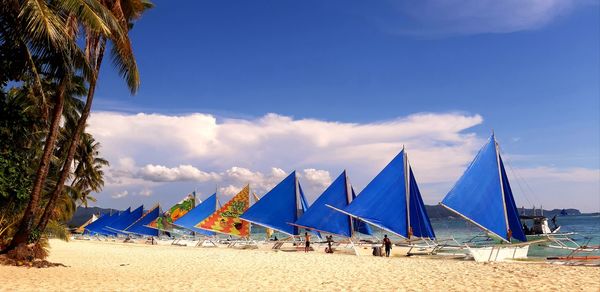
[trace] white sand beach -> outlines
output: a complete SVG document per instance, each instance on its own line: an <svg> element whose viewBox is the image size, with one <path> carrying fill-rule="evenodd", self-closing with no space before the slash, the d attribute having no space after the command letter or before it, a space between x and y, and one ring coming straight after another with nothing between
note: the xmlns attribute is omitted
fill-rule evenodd
<svg viewBox="0 0 600 292"><path fill-rule="evenodd" d="M0 266L0 291L26 291L41 290L50 291L81 290L170 291L182 290L223 291L332 291L374 291L378 290L421 291L509 290L566 291L600 291L600 267L579 267L532 263L500 263L484 264L461 260L399 257L390 258L360 257L350 255L256 250L241 250L222 248L203 248L133 244L75 240L68 242L52 240L49 261L63 264L68 267L31 268Z"/></svg>

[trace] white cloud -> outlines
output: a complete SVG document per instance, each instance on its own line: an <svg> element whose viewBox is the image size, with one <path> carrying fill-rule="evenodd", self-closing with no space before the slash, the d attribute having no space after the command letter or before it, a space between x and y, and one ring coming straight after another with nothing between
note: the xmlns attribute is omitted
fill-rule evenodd
<svg viewBox="0 0 600 292"><path fill-rule="evenodd" d="M504 33L535 29L545 26L560 17L568 14L579 6L594 4L594 1L578 0L425 0L419 1L397 0L390 0L393 6L402 14L397 17L410 19L414 24L409 26L405 21L398 25L393 21L384 21L385 25L391 25L401 27L399 31L403 33L423 35L472 34L485 33Z"/></svg>
<svg viewBox="0 0 600 292"><path fill-rule="evenodd" d="M212 194L217 187L220 193L229 196L236 193L247 183L260 197L294 169L298 170L300 181L310 202L314 200L343 169L347 169L355 190L359 191L405 146L426 203L431 204L439 202L488 137L479 137L467 130L482 123L482 116L456 113L433 114L423 113L383 122L363 123L347 123L307 119L299 119L273 114L254 119L219 119L207 114L172 116L153 114L128 114L112 112L94 112L90 119L89 130L102 145L101 155L113 163L106 171L105 192L114 194L139 189L146 191L133 193L152 197L153 202L144 202L143 196L136 196L139 203L153 203L158 200L165 205L176 202L182 195L197 189L205 194ZM539 182L567 180L574 182L569 188L582 190L575 195L578 202L592 202L598 193L598 170L590 169L531 168L520 170L533 186ZM548 191L541 182L539 188L549 192L548 199L540 198L545 205L568 189L565 183ZM98 195L99 204L110 204L103 196Z"/></svg>
<svg viewBox="0 0 600 292"><path fill-rule="evenodd" d="M128 195L128 192L129 191L126 190L118 192L111 196L113 199L117 199L125 197Z"/></svg>
<svg viewBox="0 0 600 292"><path fill-rule="evenodd" d="M138 175L141 179L157 182L189 181L203 182L218 179L219 175L215 173L210 173L202 171L190 165L181 165L171 168L160 165L149 164L138 170Z"/></svg>
<svg viewBox="0 0 600 292"><path fill-rule="evenodd" d="M147 197L151 196L153 192L152 191L152 190L148 188L144 188L137 193L137 194L141 196Z"/></svg>
<svg viewBox="0 0 600 292"><path fill-rule="evenodd" d="M553 167L535 167L533 168L519 168L515 170L516 175L529 180L537 179L550 180L565 182L596 182L600 183L600 169L576 168L566 168L562 169Z"/></svg>
<svg viewBox="0 0 600 292"><path fill-rule="evenodd" d="M303 171L303 175L302 175L305 179L307 181L314 185L323 189L324 189L333 181L329 172L325 170L320 170L309 168L311 169L304 169Z"/></svg>

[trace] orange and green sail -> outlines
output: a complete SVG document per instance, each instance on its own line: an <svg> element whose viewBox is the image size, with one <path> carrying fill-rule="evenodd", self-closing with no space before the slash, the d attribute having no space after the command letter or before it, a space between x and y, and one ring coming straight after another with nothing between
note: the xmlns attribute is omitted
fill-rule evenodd
<svg viewBox="0 0 600 292"><path fill-rule="evenodd" d="M250 223L239 218L249 207L249 184L236 195L219 209L215 212L199 223L195 225L195 227L220 233L227 234L239 237L249 237L250 229Z"/></svg>
<svg viewBox="0 0 600 292"><path fill-rule="evenodd" d="M188 212L195 207L195 195L193 193L188 195L182 200L164 212L163 214L146 226L157 229L162 230L171 230L173 227L173 222L180 218Z"/></svg>

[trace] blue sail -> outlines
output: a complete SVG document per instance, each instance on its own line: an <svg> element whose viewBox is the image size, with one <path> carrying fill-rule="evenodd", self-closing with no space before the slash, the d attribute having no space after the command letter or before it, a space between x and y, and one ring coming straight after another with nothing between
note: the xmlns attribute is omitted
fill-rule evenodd
<svg viewBox="0 0 600 292"><path fill-rule="evenodd" d="M434 239L435 235L427 213L415 178L411 167L409 167L409 178L410 182L409 191L410 192L409 203L410 226L412 229L412 234L417 237Z"/></svg>
<svg viewBox="0 0 600 292"><path fill-rule="evenodd" d="M373 235L370 225L356 218L352 218L353 222L354 231L357 232L367 235ZM351 187L352 196L352 200L356 199L356 194L353 188L354 187Z"/></svg>
<svg viewBox="0 0 600 292"><path fill-rule="evenodd" d="M288 234L293 235L298 235L298 228L287 223L291 222L296 222L298 215L298 197L296 187L296 172L294 171L252 206L244 213L239 217L250 222Z"/></svg>
<svg viewBox="0 0 600 292"><path fill-rule="evenodd" d="M461 177L440 204L466 218L485 230L500 238L509 241L509 226L507 226L507 209L504 201L507 199L514 205L514 201L511 190L507 192L502 188L501 177L501 172L503 168L499 164L499 157L497 152L496 143L493 135L482 148ZM521 229L519 223L517 230Z"/></svg>
<svg viewBox="0 0 600 292"><path fill-rule="evenodd" d="M98 233L109 236L116 236L117 234L115 231L110 229L117 222L123 218L131 212L130 207L124 211L120 211L111 215L104 224L101 228Z"/></svg>
<svg viewBox="0 0 600 292"><path fill-rule="evenodd" d="M320 231L347 237L352 237L350 217L326 206L326 204L339 208L344 208L348 203L348 197L346 175L345 170L316 200L295 223L297 225Z"/></svg>
<svg viewBox="0 0 600 292"><path fill-rule="evenodd" d="M201 229L195 227L195 225L202 221L213 213L217 210L217 202L216 193L205 200L200 204L172 223L174 224L187 229L195 232L201 234L209 236L215 235L215 233L213 232Z"/></svg>
<svg viewBox="0 0 600 292"><path fill-rule="evenodd" d="M98 234L101 229L105 226L104 224L110 216L110 213L105 213L107 214L102 215L95 221L85 227L86 232L92 234Z"/></svg>
<svg viewBox="0 0 600 292"><path fill-rule="evenodd" d="M141 217L142 217L143 213L143 205L134 210L122 216L116 221L112 224L110 226L111 229L117 232L119 231L123 231L128 227L131 225Z"/></svg>
<svg viewBox="0 0 600 292"><path fill-rule="evenodd" d="M399 236L408 237L408 229L405 175L404 166L404 149L368 184L353 202L341 211L343 212L359 218L359 219L391 232Z"/></svg>
<svg viewBox="0 0 600 292"><path fill-rule="evenodd" d="M155 236L159 235L157 229L150 228L145 226L157 218L160 214L160 209L158 205L152 209L145 214L126 229L127 232L136 234L140 235Z"/></svg>
<svg viewBox="0 0 600 292"><path fill-rule="evenodd" d="M513 238L523 242L527 241L526 235L524 234L519 217L518 211L508 179L501 156L499 154L499 159L502 177L506 208L508 222Z"/></svg>

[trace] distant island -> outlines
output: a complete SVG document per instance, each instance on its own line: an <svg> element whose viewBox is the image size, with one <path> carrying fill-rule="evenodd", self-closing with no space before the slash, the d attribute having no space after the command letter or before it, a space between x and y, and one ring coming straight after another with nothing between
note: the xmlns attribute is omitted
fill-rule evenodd
<svg viewBox="0 0 600 292"><path fill-rule="evenodd" d="M90 218L94 214L104 214L112 212L119 212L115 209L108 209L97 207L91 207L87 208L83 207L78 207L73 217L67 224L70 227L78 227ZM439 205L426 205L426 209L428 214L431 219L435 219L453 217L459 217L455 214L454 214L443 207ZM560 214L563 209L554 209L550 210L543 210L544 216L551 217L555 215L560 216ZM526 215L533 215L533 208L524 208L526 209L519 208L519 213ZM582 213L577 209L573 209L564 209L568 215L581 215ZM536 209L536 214L540 215L540 209Z"/></svg>

